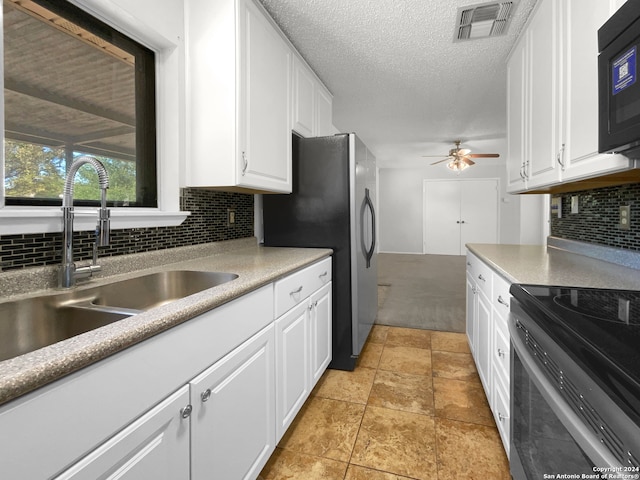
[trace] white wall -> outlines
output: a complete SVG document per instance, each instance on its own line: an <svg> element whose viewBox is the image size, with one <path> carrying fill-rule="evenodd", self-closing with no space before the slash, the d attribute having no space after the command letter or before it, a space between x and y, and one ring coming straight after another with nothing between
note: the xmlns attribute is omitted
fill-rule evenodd
<svg viewBox="0 0 640 480"><path fill-rule="evenodd" d="M380 242L379 251L384 252L423 254L423 194L422 187L424 179L456 179L457 175L442 165L430 166L426 160L423 167L379 168L379 189L378 196L380 224L379 233ZM486 160L480 160L473 166L460 173L459 178L500 178L499 225L500 223L499 242L506 244L517 244L521 243L540 244L544 243L543 222L543 195L528 195L526 199L521 196L506 194L506 169L503 161Z"/></svg>

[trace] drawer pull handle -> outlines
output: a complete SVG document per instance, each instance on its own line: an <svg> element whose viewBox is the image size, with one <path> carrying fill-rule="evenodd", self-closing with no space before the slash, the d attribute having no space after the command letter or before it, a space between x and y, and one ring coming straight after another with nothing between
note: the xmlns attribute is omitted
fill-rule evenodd
<svg viewBox="0 0 640 480"><path fill-rule="evenodd" d="M211 389L207 389L201 393L201 401L203 402L207 402L209 399L211 395Z"/></svg>
<svg viewBox="0 0 640 480"><path fill-rule="evenodd" d="M501 296L500 294L497 299L498 303L499 303L507 307L507 308L509 307L509 303L504 300Z"/></svg>
<svg viewBox="0 0 640 480"><path fill-rule="evenodd" d="M483 274L479 274L478 277L478 279L484 281L482 282L486 282L486 279L481 275Z"/></svg>
<svg viewBox="0 0 640 480"><path fill-rule="evenodd" d="M508 416L504 415L500 412L498 412L498 418L500 422L502 422L508 419Z"/></svg>
<svg viewBox="0 0 640 480"><path fill-rule="evenodd" d="M300 286L299 288L290 292L291 297L292 296L301 293L303 286Z"/></svg>
<svg viewBox="0 0 640 480"><path fill-rule="evenodd" d="M191 415L193 406L189 404L180 410L180 414L183 419L187 419Z"/></svg>
<svg viewBox="0 0 640 480"><path fill-rule="evenodd" d="M325 277L328 275L328 271L324 271L323 273L319 275L320 278Z"/></svg>
<svg viewBox="0 0 640 480"><path fill-rule="evenodd" d="M500 357L505 357L506 354L505 351L500 348L498 348L497 351L497 355Z"/></svg>

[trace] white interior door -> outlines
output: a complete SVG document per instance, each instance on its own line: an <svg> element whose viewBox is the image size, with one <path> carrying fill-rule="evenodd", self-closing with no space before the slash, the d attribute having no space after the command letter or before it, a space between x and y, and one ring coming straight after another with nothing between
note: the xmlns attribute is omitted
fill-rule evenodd
<svg viewBox="0 0 640 480"><path fill-rule="evenodd" d="M481 180L425 180L423 188L424 198L424 209L423 242L425 254L452 255L465 255L465 243L498 243L498 179L483 179Z"/></svg>
<svg viewBox="0 0 640 480"><path fill-rule="evenodd" d="M453 181L425 180L423 189L424 201L424 228L423 241L425 254L460 255L460 181Z"/></svg>
<svg viewBox="0 0 640 480"><path fill-rule="evenodd" d="M461 181L461 217L460 254L464 254L466 243L498 243L498 179L486 179L488 180Z"/></svg>

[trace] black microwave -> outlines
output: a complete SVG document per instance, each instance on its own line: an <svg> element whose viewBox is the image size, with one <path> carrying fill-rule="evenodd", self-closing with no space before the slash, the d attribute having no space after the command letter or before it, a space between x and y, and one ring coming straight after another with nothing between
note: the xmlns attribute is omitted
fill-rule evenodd
<svg viewBox="0 0 640 480"><path fill-rule="evenodd" d="M598 31L598 44L599 48L598 67L599 127L599 152L614 152L636 157L636 153L640 150L640 83L638 65L640 50L640 0L628 0Z"/></svg>

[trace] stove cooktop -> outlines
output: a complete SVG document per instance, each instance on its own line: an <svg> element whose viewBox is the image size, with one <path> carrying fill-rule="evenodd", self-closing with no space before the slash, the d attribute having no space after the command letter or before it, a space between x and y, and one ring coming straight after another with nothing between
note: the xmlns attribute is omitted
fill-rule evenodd
<svg viewBox="0 0 640 480"><path fill-rule="evenodd" d="M613 397L640 421L640 291L525 285L513 285L510 292L536 323L541 327Z"/></svg>

